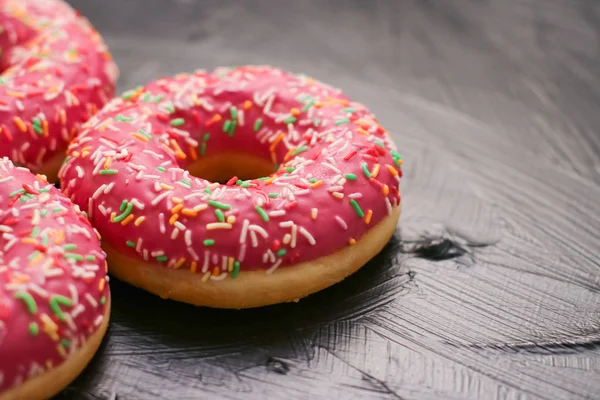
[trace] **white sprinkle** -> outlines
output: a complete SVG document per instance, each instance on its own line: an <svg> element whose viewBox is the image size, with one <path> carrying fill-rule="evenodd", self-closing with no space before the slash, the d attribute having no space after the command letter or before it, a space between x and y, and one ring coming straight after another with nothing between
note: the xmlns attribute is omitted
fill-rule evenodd
<svg viewBox="0 0 600 400"><path fill-rule="evenodd" d="M192 246L192 242L191 235L192 232L190 230L186 230L184 236L185 242L187 247L188 246Z"/></svg>
<svg viewBox="0 0 600 400"><path fill-rule="evenodd" d="M192 256L195 261L197 261L199 260L199 256L198 255L192 247L188 247L187 250ZM188 231L185 233L189 232L191 231Z"/></svg>
<svg viewBox="0 0 600 400"><path fill-rule="evenodd" d="M244 261L245 257L246 249L247 246L244 244L243 243L240 247L240 251L239 254L238 259L240 263Z"/></svg>
<svg viewBox="0 0 600 400"><path fill-rule="evenodd" d="M96 308L98 305L97 301L92 297L90 293L85 293L85 297L88 302L92 307Z"/></svg>
<svg viewBox="0 0 600 400"><path fill-rule="evenodd" d="M258 247L258 242L257 237L254 231L250 231L250 234L252 245L254 248Z"/></svg>
<svg viewBox="0 0 600 400"><path fill-rule="evenodd" d="M293 225L292 227L291 240L291 248L295 248L296 246L297 229L297 225Z"/></svg>
<svg viewBox="0 0 600 400"><path fill-rule="evenodd" d="M161 213L159 215L159 224L160 232L163 234L165 234L166 230L164 220L164 215L165 214Z"/></svg>
<svg viewBox="0 0 600 400"><path fill-rule="evenodd" d="M315 239L314 238L305 228L301 227L300 227L299 231L308 241L311 245L315 245L316 243Z"/></svg>
<svg viewBox="0 0 600 400"><path fill-rule="evenodd" d="M249 222L246 218L243 223L242 230L239 243L242 244L243 244L246 242L247 232L249 224Z"/></svg>
<svg viewBox="0 0 600 400"><path fill-rule="evenodd" d="M288 221L282 222L278 225L283 228L287 228L293 226L294 224L294 222L290 220Z"/></svg>
<svg viewBox="0 0 600 400"><path fill-rule="evenodd" d="M335 217L336 221L340 224L343 229L346 230L348 227L346 223L340 216L336 215Z"/></svg>
<svg viewBox="0 0 600 400"><path fill-rule="evenodd" d="M170 194L169 191L165 191L165 192L161 194L151 201L152 206L155 206L166 197Z"/></svg>
<svg viewBox="0 0 600 400"><path fill-rule="evenodd" d="M270 274L274 272L279 266L282 262L282 260L281 258L277 260L273 266L266 271L267 274Z"/></svg>
<svg viewBox="0 0 600 400"><path fill-rule="evenodd" d="M205 273L208 271L210 259L210 252L209 250L205 250L204 257L204 261L202 269L202 272Z"/></svg>
<svg viewBox="0 0 600 400"><path fill-rule="evenodd" d="M277 217L285 215L285 210L277 210L269 212L269 216L272 217ZM284 204L283 202L280 204Z"/></svg>
<svg viewBox="0 0 600 400"><path fill-rule="evenodd" d="M260 234L264 239L268 238L268 234L266 230L260 226L258 225L250 225L249 228L252 232L256 232Z"/></svg>
<svg viewBox="0 0 600 400"><path fill-rule="evenodd" d="M386 205L387 209L388 215L391 215L392 213L392 207L388 197L386 197L385 200Z"/></svg>
<svg viewBox="0 0 600 400"><path fill-rule="evenodd" d="M171 238L173 240L175 240L177 237L180 231L178 228L176 228L172 231Z"/></svg>

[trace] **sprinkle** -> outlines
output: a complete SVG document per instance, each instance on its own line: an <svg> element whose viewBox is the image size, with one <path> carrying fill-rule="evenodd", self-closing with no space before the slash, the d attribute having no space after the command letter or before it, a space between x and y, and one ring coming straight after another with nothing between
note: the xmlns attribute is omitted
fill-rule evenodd
<svg viewBox="0 0 600 400"><path fill-rule="evenodd" d="M269 221L269 218L267 214L262 207L258 206L256 206L255 209L264 221L267 222Z"/></svg>
<svg viewBox="0 0 600 400"><path fill-rule="evenodd" d="M365 218L365 223L368 224L370 223L372 217L373 211L370 209L369 209Z"/></svg>
<svg viewBox="0 0 600 400"><path fill-rule="evenodd" d="M255 122L254 126L254 130L255 132L259 131L260 128L262 124L262 119L258 118Z"/></svg>
<svg viewBox="0 0 600 400"><path fill-rule="evenodd" d="M360 207L356 200L352 199L351 198L350 203L360 218L364 217L364 213Z"/></svg>
<svg viewBox="0 0 600 400"><path fill-rule="evenodd" d="M174 126L180 126L184 124L185 122L186 121L182 118L176 118L171 121L171 125Z"/></svg>
<svg viewBox="0 0 600 400"><path fill-rule="evenodd" d="M37 336L39 332L39 328L37 323L33 322L32 321L29 325L29 331L32 337L33 336Z"/></svg>
<svg viewBox="0 0 600 400"><path fill-rule="evenodd" d="M349 243L351 246L355 244L356 242L357 241L353 238L350 238L349 241Z"/></svg>
<svg viewBox="0 0 600 400"><path fill-rule="evenodd" d="M131 241L127 241L126 244L128 247L133 248L136 246L135 242Z"/></svg>
<svg viewBox="0 0 600 400"><path fill-rule="evenodd" d="M318 213L318 209L316 208L312 208L311 211L311 218L314 220L318 219L317 218Z"/></svg>
<svg viewBox="0 0 600 400"><path fill-rule="evenodd" d="M351 121L348 119L343 119L341 120L335 121L335 125L339 125L348 123Z"/></svg>
<svg viewBox="0 0 600 400"><path fill-rule="evenodd" d="M314 238L305 228L301 227L300 227L299 231L301 235L303 235L308 241L311 245L315 245L316 243L315 239Z"/></svg>
<svg viewBox="0 0 600 400"><path fill-rule="evenodd" d="M113 222L114 222L118 223L123 221L126 217L128 217L131 213L133 209L133 204L131 203L127 203L127 205L124 211L118 216L114 218Z"/></svg>
<svg viewBox="0 0 600 400"><path fill-rule="evenodd" d="M350 174L346 174L345 177L349 180L353 181L357 179L356 175L354 174L348 173Z"/></svg>
<svg viewBox="0 0 600 400"><path fill-rule="evenodd" d="M216 209L215 212L215 214L217 218L220 222L224 222L225 220L224 214L223 213L220 209Z"/></svg>
<svg viewBox="0 0 600 400"><path fill-rule="evenodd" d="M24 302L28 309L30 313L31 314L35 314L37 311L37 307L36 303L34 299L30 294L26 292L21 291L15 293L14 297L20 300L24 301Z"/></svg>
<svg viewBox="0 0 600 400"><path fill-rule="evenodd" d="M165 262L169 259L168 258L167 256L160 256L156 257L156 259L158 262Z"/></svg>
<svg viewBox="0 0 600 400"><path fill-rule="evenodd" d="M368 171L368 166L366 162L363 162L361 165L362 170L364 174L368 179L371 178L371 174L369 170Z"/></svg>
<svg viewBox="0 0 600 400"><path fill-rule="evenodd" d="M303 146L299 147L291 153L291 156L296 156L296 155L301 153L307 150L308 150L308 146Z"/></svg>
<svg viewBox="0 0 600 400"><path fill-rule="evenodd" d="M292 116L290 117L289 117L283 120L284 123L287 124L293 124L296 120L296 118Z"/></svg>
<svg viewBox="0 0 600 400"><path fill-rule="evenodd" d="M217 222L215 223L210 223L206 225L206 229L208 230L221 229L231 229L232 227L232 225L228 223L222 222Z"/></svg>
<svg viewBox="0 0 600 400"><path fill-rule="evenodd" d="M240 271L240 263L239 261L235 261L233 270L231 274L231 278L233 279L237 278L238 275Z"/></svg>
<svg viewBox="0 0 600 400"><path fill-rule="evenodd" d="M278 250L276 254L277 254L278 257L283 257L287 252L286 250L282 248L283 249Z"/></svg>
<svg viewBox="0 0 600 400"><path fill-rule="evenodd" d="M231 208L231 206L227 204L221 203L213 200L209 200L208 203L210 205L217 208L225 210L230 210Z"/></svg>
<svg viewBox="0 0 600 400"><path fill-rule="evenodd" d="M59 305L64 305L70 307L74 306L72 300L66 297L59 295L55 295L50 298L50 306L52 310L61 322L66 320L65 315Z"/></svg>
<svg viewBox="0 0 600 400"><path fill-rule="evenodd" d="M13 119L15 124L20 131L24 133L25 132L27 131L27 127L26 125L20 117L14 117Z"/></svg>
<svg viewBox="0 0 600 400"><path fill-rule="evenodd" d="M204 246L205 246L209 247L214 245L215 244L215 240L211 239L207 239L203 241Z"/></svg>
<svg viewBox="0 0 600 400"><path fill-rule="evenodd" d="M101 175L114 175L118 173L118 171L113 169L102 169L104 170L100 170L99 173Z"/></svg>

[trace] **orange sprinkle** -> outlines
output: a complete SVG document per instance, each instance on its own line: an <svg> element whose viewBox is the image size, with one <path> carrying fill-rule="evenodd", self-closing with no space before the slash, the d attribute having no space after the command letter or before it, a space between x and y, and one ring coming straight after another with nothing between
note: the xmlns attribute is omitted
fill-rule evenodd
<svg viewBox="0 0 600 400"><path fill-rule="evenodd" d="M24 244L35 244L38 242L33 238L24 238L20 241Z"/></svg>
<svg viewBox="0 0 600 400"><path fill-rule="evenodd" d="M198 156L195 147L194 148L191 144L189 147L189 149L192 160L197 160L198 158Z"/></svg>
<svg viewBox="0 0 600 400"><path fill-rule="evenodd" d="M63 109L61 109L59 113L60 118L60 122L62 125L66 125L67 119L66 111Z"/></svg>
<svg viewBox="0 0 600 400"><path fill-rule="evenodd" d="M183 204L178 204L172 208L171 211L173 214L178 213L183 209Z"/></svg>
<svg viewBox="0 0 600 400"><path fill-rule="evenodd" d="M103 291L105 286L106 281L105 280L103 277L102 279L100 279L98 286L99 291Z"/></svg>
<svg viewBox="0 0 600 400"><path fill-rule="evenodd" d="M216 276L220 275L220 268L216 266L215 266L213 270L213 275Z"/></svg>
<svg viewBox="0 0 600 400"><path fill-rule="evenodd" d="M160 185L163 189L168 190L172 190L175 188L172 186L168 185L164 183L161 183Z"/></svg>
<svg viewBox="0 0 600 400"><path fill-rule="evenodd" d="M192 260L190 269L191 273L196 273L197 267L197 262Z"/></svg>
<svg viewBox="0 0 600 400"><path fill-rule="evenodd" d="M134 137L144 142L149 142L149 139L145 136L144 136L137 132L133 132L135 133L130 134Z"/></svg>
<svg viewBox="0 0 600 400"><path fill-rule="evenodd" d="M388 164L385 165L389 172L394 176L398 176L398 173L396 169L392 166Z"/></svg>
<svg viewBox="0 0 600 400"><path fill-rule="evenodd" d="M180 151L175 154L175 156L179 159L185 159L187 157L186 154L181 151Z"/></svg>
<svg viewBox="0 0 600 400"><path fill-rule="evenodd" d="M311 185L312 188L316 188L323 184L323 181L321 180L319 180L315 182Z"/></svg>
<svg viewBox="0 0 600 400"><path fill-rule="evenodd" d="M16 284L28 282L30 279L31 278L27 275L22 275L18 277L13 279L12 278L12 283L16 283ZM43 258L40 253L36 258L38 260L42 258Z"/></svg>
<svg viewBox="0 0 600 400"><path fill-rule="evenodd" d="M280 132L279 134L270 146L270 151L273 152L279 143L283 140L284 136L285 136L283 132Z"/></svg>
<svg viewBox="0 0 600 400"><path fill-rule="evenodd" d="M126 217L126 218L121 221L121 225L124 226L126 226L128 224L135 218L133 214L131 214Z"/></svg>
<svg viewBox="0 0 600 400"><path fill-rule="evenodd" d="M55 238L55 244L60 244L64 240L64 236L65 236L63 231L59 231L59 235ZM115 217L111 215L111 219L113 219Z"/></svg>
<svg viewBox="0 0 600 400"><path fill-rule="evenodd" d="M297 116L301 113L300 112L297 108L292 108L290 111L291 115L293 116Z"/></svg>
<svg viewBox="0 0 600 400"><path fill-rule="evenodd" d="M339 192L333 192L332 195L337 198L340 199L344 198L344 194L343 194Z"/></svg>
<svg viewBox="0 0 600 400"><path fill-rule="evenodd" d="M370 223L372 217L373 211L370 209L369 209L365 217L365 223L368 224Z"/></svg>
<svg viewBox="0 0 600 400"><path fill-rule="evenodd" d="M20 117L15 116L13 120L18 129L23 133L27 131L27 127L26 125Z"/></svg>
<svg viewBox="0 0 600 400"><path fill-rule="evenodd" d="M66 358L67 354L65 349L62 343L58 343L56 349L57 347L57 352L64 358Z"/></svg>
<svg viewBox="0 0 600 400"><path fill-rule="evenodd" d="M354 245L356 242L357 241L353 238L350 238L349 243L350 245Z"/></svg>
<svg viewBox="0 0 600 400"><path fill-rule="evenodd" d="M364 129L360 128L357 129L358 133L359 133L366 136L370 136L370 133Z"/></svg>
<svg viewBox="0 0 600 400"><path fill-rule="evenodd" d="M6 94L9 96L14 97L21 99L25 98L25 94L21 92L7 91L6 90Z"/></svg>
<svg viewBox="0 0 600 400"><path fill-rule="evenodd" d="M184 259L183 257L179 259L174 266L175 269L177 269L181 267L184 263L185 261L185 257Z"/></svg>
<svg viewBox="0 0 600 400"><path fill-rule="evenodd" d="M206 126L209 126L222 120L222 116L218 114L215 114L206 124Z"/></svg>
<svg viewBox="0 0 600 400"><path fill-rule="evenodd" d="M185 216L193 217L197 216L197 212L191 209L186 208L181 210L181 214L183 214Z"/></svg>
<svg viewBox="0 0 600 400"><path fill-rule="evenodd" d="M291 148L291 150L290 148L284 157L283 161L286 162L288 161L291 156L291 155L296 148Z"/></svg>
<svg viewBox="0 0 600 400"><path fill-rule="evenodd" d="M108 156L109 157L106 157L104 165L104 169L109 169L110 165L111 165L112 157Z"/></svg>
<svg viewBox="0 0 600 400"><path fill-rule="evenodd" d="M144 222L146 217L144 216L140 216L142 217L138 217L135 221L134 224L135 226L139 226Z"/></svg>
<svg viewBox="0 0 600 400"><path fill-rule="evenodd" d="M246 100L243 105L243 109L246 110L250 109L252 105L252 102L250 100Z"/></svg>
<svg viewBox="0 0 600 400"><path fill-rule="evenodd" d="M49 136L49 125L47 120L44 120L42 124L43 132L44 132L44 136L47 137Z"/></svg>
<svg viewBox="0 0 600 400"><path fill-rule="evenodd" d="M178 204L184 203L182 202L184 201L180 198L176 197L172 197L172 199L171 199L173 203Z"/></svg>
<svg viewBox="0 0 600 400"><path fill-rule="evenodd" d="M375 164L375 165L372 171L371 172L372 177L375 178L376 178L380 171L380 164Z"/></svg>
<svg viewBox="0 0 600 400"><path fill-rule="evenodd" d="M169 222L170 225L174 225L174 224L177 220L179 216L179 214L173 214L170 219Z"/></svg>
<svg viewBox="0 0 600 400"><path fill-rule="evenodd" d="M384 184L383 188L382 189L382 194L383 192L384 196L387 196L389 193L389 189L388 185Z"/></svg>

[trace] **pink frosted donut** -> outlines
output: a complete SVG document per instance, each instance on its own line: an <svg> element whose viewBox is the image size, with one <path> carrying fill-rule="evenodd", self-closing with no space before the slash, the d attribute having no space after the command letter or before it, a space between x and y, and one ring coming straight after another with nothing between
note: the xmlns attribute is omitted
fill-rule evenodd
<svg viewBox="0 0 600 400"><path fill-rule="evenodd" d="M161 296L198 305L229 308L244 308L295 300L336 283L362 266L386 244L395 229L400 213L401 160L388 133L362 104L348 100L340 91L312 79L268 67L245 66L164 78L130 91L111 102L82 127L82 134L69 146L68 157L59 174L63 190L78 206L87 211L94 226L100 231L109 262L109 272L123 280Z"/></svg>
<svg viewBox="0 0 600 400"><path fill-rule="evenodd" d="M0 157L7 156L15 162L36 172L46 174L50 182L55 180L68 143L79 127L114 95L117 68L98 33L63 0L0 0L0 55L0 129Z"/></svg>
<svg viewBox="0 0 600 400"><path fill-rule="evenodd" d="M75 205L56 188L40 176L36 176L24 168L14 166L8 158L0 159L0 400L48 398L58 392L78 375L95 353L105 333L109 319L110 297L106 273L106 254L101 250L97 233Z"/></svg>

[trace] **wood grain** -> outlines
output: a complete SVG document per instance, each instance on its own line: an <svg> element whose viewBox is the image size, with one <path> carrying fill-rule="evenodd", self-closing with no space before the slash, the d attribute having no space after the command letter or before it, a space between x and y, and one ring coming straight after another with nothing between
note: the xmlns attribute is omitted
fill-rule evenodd
<svg viewBox="0 0 600 400"><path fill-rule="evenodd" d="M93 363L58 399L291 399L600 399L600 257L600 2L580 0L331 0L325 1L71 0L104 34L121 69L120 91L167 74L231 64L270 64L308 74L342 88L352 97L367 104L394 136L405 158L403 214L396 236L368 266L342 283L296 304L240 312L203 309L161 300L113 280L113 315L109 333Z"/></svg>

